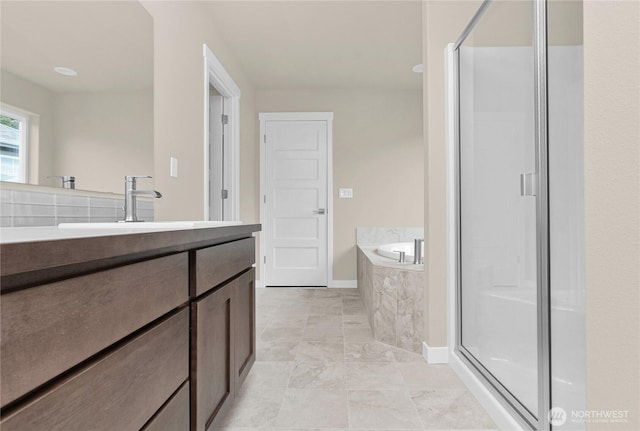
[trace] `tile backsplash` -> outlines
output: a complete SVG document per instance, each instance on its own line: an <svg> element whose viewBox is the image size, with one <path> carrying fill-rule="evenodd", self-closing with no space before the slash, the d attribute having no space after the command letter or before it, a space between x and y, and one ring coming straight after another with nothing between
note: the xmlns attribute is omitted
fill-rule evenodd
<svg viewBox="0 0 640 431"><path fill-rule="evenodd" d="M124 199L116 197L99 197L88 195L84 195L79 191L73 194L63 193L39 192L1 188L0 193L0 227L54 226L60 223L73 222L77 223L90 222L113 222L123 219L123 211ZM141 220L154 221L154 207L152 201L138 200L138 216Z"/></svg>

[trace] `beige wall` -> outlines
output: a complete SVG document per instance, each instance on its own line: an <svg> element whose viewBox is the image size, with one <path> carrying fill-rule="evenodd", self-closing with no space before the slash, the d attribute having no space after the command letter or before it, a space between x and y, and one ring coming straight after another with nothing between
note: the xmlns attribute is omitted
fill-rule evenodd
<svg viewBox="0 0 640 431"><path fill-rule="evenodd" d="M0 77L0 93L2 102L29 113L31 117L29 152L29 163L28 168L29 184L48 184L46 177L54 174L52 165L54 154L53 148L54 142L53 136L54 130L53 108L54 94L45 88L24 79L2 69Z"/></svg>
<svg viewBox="0 0 640 431"><path fill-rule="evenodd" d="M447 263L446 254L447 247L446 240L447 215L446 208L446 154L445 131L445 47L455 41L480 5L480 0L473 1L429 1L423 3L423 61L425 65L424 84L424 108L425 114L424 136L426 147L424 163L425 169L425 245L426 278L425 303L425 331L427 344L431 347L447 346L446 307L446 267Z"/></svg>
<svg viewBox="0 0 640 431"><path fill-rule="evenodd" d="M205 201L204 196L204 63L202 46L205 42L219 59L241 90L241 124L240 143L241 163L240 218L246 222L258 221L258 212L256 187L257 175L255 128L254 90L242 70L217 34L211 23L211 13L204 2L190 1L169 2L159 1L142 1L143 5L154 18L154 162L155 188L163 193L163 198L156 201L156 220L197 220L203 218ZM169 161L172 156L179 159L179 177L174 179L169 176Z"/></svg>
<svg viewBox="0 0 640 431"><path fill-rule="evenodd" d="M422 226L424 218L424 195L421 91L341 90L300 90L296 91L274 90L257 90L256 95L256 112L333 112L333 185L334 213L334 280L356 280L355 227L360 226ZM338 188L353 188L354 199L338 199Z"/></svg>
<svg viewBox="0 0 640 431"><path fill-rule="evenodd" d="M54 100L55 124L54 128L55 144L55 152L53 156L52 171L54 175L72 175L76 177L76 188L81 189L117 193L124 193L124 175L154 175L153 154L153 95L151 91L140 91L123 93L70 93L56 94ZM139 189L152 188L152 180L140 180ZM50 180L41 184L59 185L59 181Z"/></svg>
<svg viewBox="0 0 640 431"><path fill-rule="evenodd" d="M586 287L587 293L586 316L586 367L587 409L592 410L629 410L629 423L613 424L590 424L589 430L640 430L640 228L640 3L636 1L584 1L585 150L585 197Z"/></svg>

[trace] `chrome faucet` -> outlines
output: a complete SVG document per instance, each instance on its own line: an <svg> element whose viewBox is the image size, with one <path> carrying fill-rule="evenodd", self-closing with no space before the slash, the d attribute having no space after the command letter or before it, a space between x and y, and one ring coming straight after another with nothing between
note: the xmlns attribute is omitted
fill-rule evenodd
<svg viewBox="0 0 640 431"><path fill-rule="evenodd" d="M66 189L75 189L75 176L49 176L46 178L60 178L62 181L62 187Z"/></svg>
<svg viewBox="0 0 640 431"><path fill-rule="evenodd" d="M137 178L153 178L150 176L125 176L125 204L124 208L125 216L123 222L138 222L137 213L137 196L142 195L148 195L156 198L160 198L163 196L160 192L153 190L136 190L136 182Z"/></svg>
<svg viewBox="0 0 640 431"><path fill-rule="evenodd" d="M423 246L424 240L422 239L414 239L414 259L413 263L416 264L424 264L424 259L422 255L423 253Z"/></svg>

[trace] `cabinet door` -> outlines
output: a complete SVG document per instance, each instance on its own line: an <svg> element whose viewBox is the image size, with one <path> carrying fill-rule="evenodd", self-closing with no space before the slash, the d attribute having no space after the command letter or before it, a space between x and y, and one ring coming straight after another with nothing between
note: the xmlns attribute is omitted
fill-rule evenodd
<svg viewBox="0 0 640 431"><path fill-rule="evenodd" d="M235 317L235 373L234 378L236 391L239 389L255 361L255 270L251 269L233 282L234 287Z"/></svg>
<svg viewBox="0 0 640 431"><path fill-rule="evenodd" d="M235 393L234 372L234 335L235 318L233 302L233 283L223 286L191 304L192 331L191 380L192 399L191 414L191 431L201 431L218 428L219 423L231 405Z"/></svg>

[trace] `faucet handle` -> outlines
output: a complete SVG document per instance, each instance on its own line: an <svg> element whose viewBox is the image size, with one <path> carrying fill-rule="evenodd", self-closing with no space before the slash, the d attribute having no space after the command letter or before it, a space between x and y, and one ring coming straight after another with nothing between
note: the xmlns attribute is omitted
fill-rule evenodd
<svg viewBox="0 0 640 431"><path fill-rule="evenodd" d="M59 178L61 179L63 188L71 189L75 189L75 176L61 175L56 175L52 176L47 176L47 178Z"/></svg>
<svg viewBox="0 0 640 431"><path fill-rule="evenodd" d="M125 180L128 181L130 181L139 178L152 178L152 176L146 175L127 175L129 176L125 176Z"/></svg>

